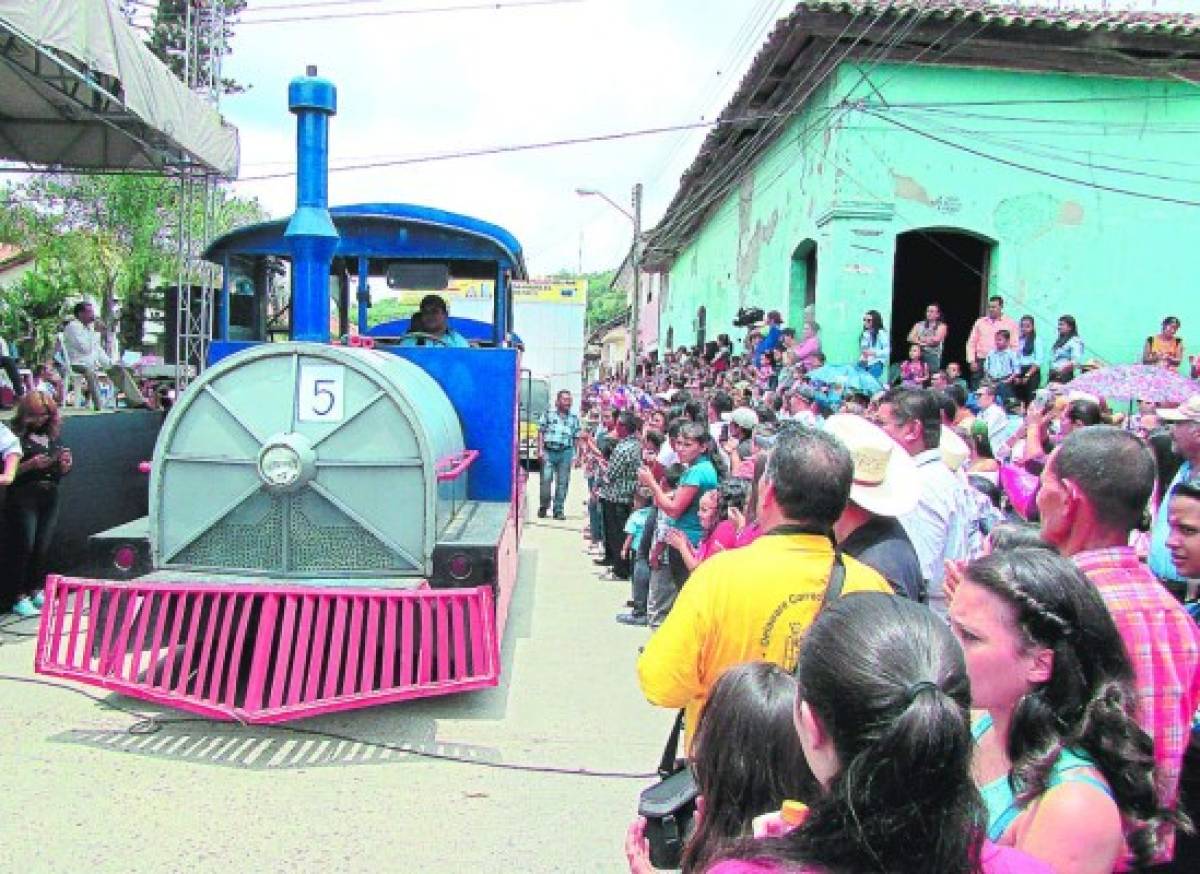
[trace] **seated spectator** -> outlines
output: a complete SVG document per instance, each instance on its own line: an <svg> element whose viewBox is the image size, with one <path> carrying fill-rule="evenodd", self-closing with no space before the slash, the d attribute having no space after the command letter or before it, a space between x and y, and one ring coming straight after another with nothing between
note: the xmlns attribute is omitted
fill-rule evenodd
<svg viewBox="0 0 1200 874"><path fill-rule="evenodd" d="M134 374L128 367L114 364L101 344L100 336L95 329L95 311L91 302L80 302L73 307L74 318L64 327L63 342L73 371L83 374L87 382L92 405L97 411L102 407L97 372L102 370L125 395L127 405L131 407L146 407L147 403L142 395Z"/></svg>
<svg viewBox="0 0 1200 874"><path fill-rule="evenodd" d="M1019 355L1011 346L1011 336L1008 330L1002 329L996 332L993 349L987 355L984 362L984 378L993 384L996 395L1004 406L1013 396L1013 384L1020 374L1021 368Z"/></svg>
<svg viewBox="0 0 1200 874"><path fill-rule="evenodd" d="M860 356L858 362L858 367L866 370L877 379L882 381L884 372L891 355L890 339L879 310L870 310L863 316L863 329L860 336Z"/></svg>
<svg viewBox="0 0 1200 874"><path fill-rule="evenodd" d="M853 481L853 462L845 446L825 432L808 429L789 429L782 432L768 460L758 496L758 522L766 533L745 547L712 555L689 576L666 620L648 642L637 666L643 692L652 704L672 708L686 707L692 727L713 683L728 666L746 661L767 660L789 669L795 665L799 643L820 606L837 558L832 540L832 527L844 510ZM844 592L877 591L891 594L891 588L877 572L852 558L845 558Z"/></svg>
<svg viewBox="0 0 1200 874"><path fill-rule="evenodd" d="M808 763L822 790L806 810L789 806L775 821L760 823L760 832L779 836L742 840L723 851L721 860L707 869L710 874L782 874L786 872L886 872L890 874L930 874L946 872L981 872L991 874L1050 874L1049 868L1012 849L994 846L985 840L986 812L971 777L970 693L962 653L946 626L925 608L905 600L874 594L857 594L830 604L816 620L803 643L798 666L795 722Z"/></svg>
<svg viewBox="0 0 1200 874"><path fill-rule="evenodd" d="M907 360L900 365L900 379L903 386L913 388L920 388L926 386L929 381L930 375L929 367L923 359L921 347L915 344L910 346Z"/></svg>
<svg viewBox="0 0 1200 874"><path fill-rule="evenodd" d="M842 441L850 451L854 466L854 480L846 507L834 526L834 533L843 552L858 559L879 572L898 594L915 601L925 601L924 580L919 560L912 543L897 517L910 512L916 507L919 491L915 461L881 429L861 417L838 413L826 421L826 430Z"/></svg>
<svg viewBox="0 0 1200 874"><path fill-rule="evenodd" d="M1062 315L1057 324L1057 336L1051 350L1048 380L1052 382L1069 382L1083 365L1085 347L1079 335L1076 321L1072 315Z"/></svg>
<svg viewBox="0 0 1200 874"><path fill-rule="evenodd" d="M778 666L765 662L751 662L730 667L715 684L711 695L701 714L693 745L692 768L699 792L699 823L685 846L681 870L700 873L727 848L751 834L755 818L778 810L787 800L808 800L816 796L817 785L807 765L793 719L797 680ZM632 825L626 846L633 872L651 872L642 819Z"/></svg>
<svg viewBox="0 0 1200 874"><path fill-rule="evenodd" d="M1176 316L1168 316L1163 320L1160 333L1146 338L1142 359L1143 364L1161 366L1172 370L1177 369L1184 359L1183 340L1176 335L1182 323Z"/></svg>
<svg viewBox="0 0 1200 874"><path fill-rule="evenodd" d="M966 379L963 377L961 365L957 362L952 361L947 363L945 368L948 381L952 385L960 386L965 395L969 391L969 385Z"/></svg>
<svg viewBox="0 0 1200 874"><path fill-rule="evenodd" d="M1036 548L993 553L968 565L951 603L951 626L964 649L973 707L988 711L972 728L976 741L974 774L988 809L988 839L1023 850L1047 863L1057 872L1113 872L1126 854L1126 841L1137 865L1148 865L1160 847L1159 827L1175 819L1155 787L1154 742L1132 719L1136 703L1133 672L1121 637L1097 591L1069 561L1049 550Z"/></svg>
<svg viewBox="0 0 1200 874"><path fill-rule="evenodd" d="M50 394L59 406L65 403L66 391L64 381L52 363L48 362L40 365L33 372L34 389Z"/></svg>
<svg viewBox="0 0 1200 874"><path fill-rule="evenodd" d="M814 321L805 321L800 338L792 349L792 359L795 363L804 364L813 356L821 351L820 332L820 326Z"/></svg>
<svg viewBox="0 0 1200 874"><path fill-rule="evenodd" d="M989 381L985 381L979 385L976 396L979 407L975 422L982 423L985 427L989 441L994 444L1001 442L1004 434L1008 427L1008 418L997 386Z"/></svg>

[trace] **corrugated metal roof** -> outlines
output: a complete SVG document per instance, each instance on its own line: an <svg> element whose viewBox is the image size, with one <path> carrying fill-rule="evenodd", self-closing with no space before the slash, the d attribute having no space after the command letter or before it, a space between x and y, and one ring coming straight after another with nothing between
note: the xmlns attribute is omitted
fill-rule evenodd
<svg viewBox="0 0 1200 874"><path fill-rule="evenodd" d="M826 52L813 49L839 43L850 45L836 62L872 56L882 48L886 57L920 65L945 63L1037 70L1056 69L1079 73L1162 78L1180 75L1179 69L1200 73L1200 13L1179 13L1048 8L972 0L800 0L791 14L778 21L685 174L662 220L647 235L645 264L653 268L666 266L746 172L744 168L730 175L730 161L753 160L787 127L776 120L793 115L804 105L790 99L794 81L823 78ZM897 19L919 18L909 33L916 36L912 45L888 39ZM944 52L931 50L952 31L956 35ZM1177 65L1157 69L1147 60L1152 57ZM972 56L975 44L987 46Z"/></svg>
<svg viewBox="0 0 1200 874"><path fill-rule="evenodd" d="M1130 33L1155 33L1179 35L1200 35L1200 14L1144 11L1112 11L1089 9L1058 8L991 2L987 0L895 0L889 3L882 0L805 0L797 4L797 10L804 8L816 12L878 12L890 7L893 13L919 12L931 18L964 19L1013 27L1047 27L1087 31L1116 31Z"/></svg>

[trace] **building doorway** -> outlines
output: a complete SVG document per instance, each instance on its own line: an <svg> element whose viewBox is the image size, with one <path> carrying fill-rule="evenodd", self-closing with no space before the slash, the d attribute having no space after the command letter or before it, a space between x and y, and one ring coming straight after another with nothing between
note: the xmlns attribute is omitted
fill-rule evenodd
<svg viewBox="0 0 1200 874"><path fill-rule="evenodd" d="M791 263L787 325L797 329L798 336L806 314L815 312L817 273L817 243L809 238L798 245L792 254Z"/></svg>
<svg viewBox="0 0 1200 874"><path fill-rule="evenodd" d="M888 327L892 338L892 361L901 361L907 358L909 344L906 338L913 325L924 319L926 305L937 302L949 329L942 359L943 365L952 360L964 364L966 342L975 320L983 314L988 294L988 281L994 241L966 232L947 230L915 230L898 235L896 241L891 317Z"/></svg>

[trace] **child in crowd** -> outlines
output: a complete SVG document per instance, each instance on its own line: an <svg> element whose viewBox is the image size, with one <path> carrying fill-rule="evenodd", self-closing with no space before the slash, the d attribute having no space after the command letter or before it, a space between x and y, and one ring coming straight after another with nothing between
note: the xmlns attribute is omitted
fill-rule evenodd
<svg viewBox="0 0 1200 874"><path fill-rule="evenodd" d="M969 386L966 379L962 375L961 365L957 362L950 362L946 364L945 370L948 382L951 386L956 385L960 386L964 393L969 392Z"/></svg>
<svg viewBox="0 0 1200 874"><path fill-rule="evenodd" d="M692 749L692 766L699 792L698 807L702 812L695 832L688 838L682 861L683 872L702 872L727 847L752 834L753 821L757 817L780 808L785 801L814 799L818 787L807 764L793 721L793 705L796 694L796 680L779 666L765 662L750 662L731 667L717 680L700 715ZM641 841L626 842L633 872L652 872ZM631 835L644 826L644 821L634 824Z"/></svg>
<svg viewBox="0 0 1200 874"><path fill-rule="evenodd" d="M1012 386L1021 369L1020 358L1016 351L1010 347L1011 336L1009 330L1001 329L995 333L995 347L987 356L984 363L985 376L994 384L996 396L1000 401L1002 407L1013 397Z"/></svg>
<svg viewBox="0 0 1200 874"><path fill-rule="evenodd" d="M930 379L930 375L928 366L922 357L922 351L920 345L912 344L909 349L908 358L901 366L900 371L901 382L904 387L915 388L924 387Z"/></svg>
<svg viewBox="0 0 1200 874"><path fill-rule="evenodd" d="M647 553L643 553L641 546L648 520L652 511L650 495L647 490L640 488L634 492L633 509L628 518L624 530L627 536L622 548L623 557L632 561L630 616L642 621L628 624L645 624L651 570Z"/></svg>
<svg viewBox="0 0 1200 874"><path fill-rule="evenodd" d="M675 521L666 512L658 512L651 541L648 562L651 570L647 606L647 619L650 626L654 629L664 621L674 603L677 592L668 558L669 533L675 526ZM668 499L672 499L687 468L682 464L677 463L667 467L662 476Z"/></svg>

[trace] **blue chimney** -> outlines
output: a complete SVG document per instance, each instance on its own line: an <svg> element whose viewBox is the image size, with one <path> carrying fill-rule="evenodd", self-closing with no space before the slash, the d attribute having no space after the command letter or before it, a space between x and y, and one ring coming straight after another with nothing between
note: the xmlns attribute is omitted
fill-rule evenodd
<svg viewBox="0 0 1200 874"><path fill-rule="evenodd" d="M328 137L329 117L336 113L336 88L329 80L317 77L317 67L309 65L304 76L293 78L288 87L289 110L297 115L297 205L285 234L292 256L292 336L294 340L327 343L329 339L330 310L329 279L331 260L338 241L338 235L328 211Z"/></svg>

